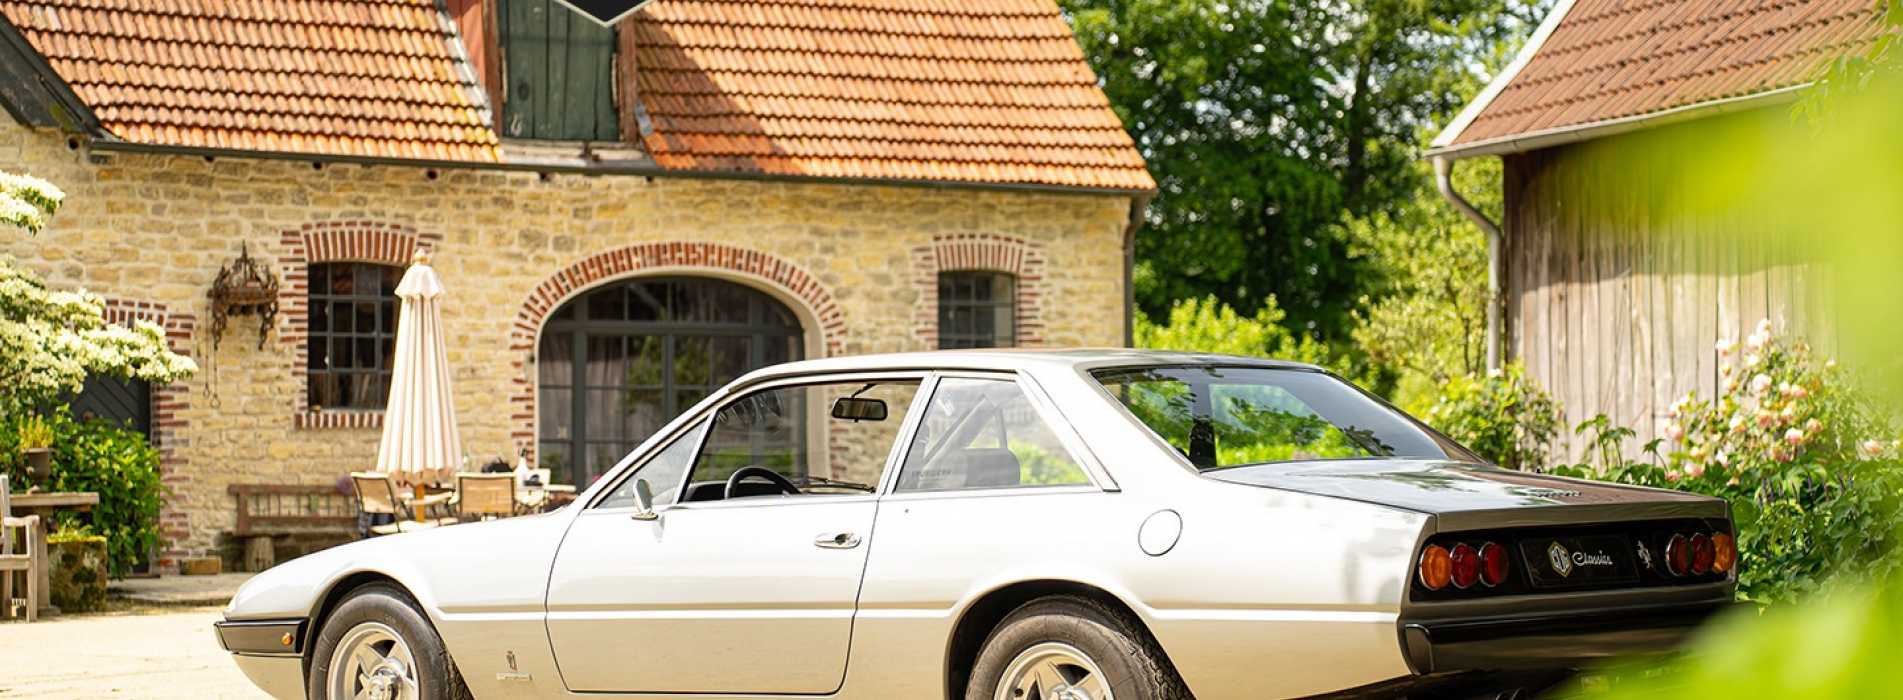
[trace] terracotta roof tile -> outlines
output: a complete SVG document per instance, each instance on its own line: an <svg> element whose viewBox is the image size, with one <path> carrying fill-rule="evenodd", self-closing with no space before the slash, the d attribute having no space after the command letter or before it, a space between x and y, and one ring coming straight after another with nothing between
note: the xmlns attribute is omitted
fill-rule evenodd
<svg viewBox="0 0 1903 700"><path fill-rule="evenodd" d="M148 144L373 157L494 162L498 159L497 138L487 122L487 106L457 52L448 23L433 0L0 0L0 10L90 107L106 129L120 139Z"/></svg>
<svg viewBox="0 0 1903 700"><path fill-rule="evenodd" d="M1728 98L1758 94L1803 84L1815 78L1832 60L1868 46L1882 31L1878 3L1866 0L1575 0L1551 28L1551 33L1456 135L1443 135L1440 144L1456 146L1658 112Z"/></svg>
<svg viewBox="0 0 1903 700"><path fill-rule="evenodd" d="M634 15L639 97L654 127L644 140L654 160L663 167L712 171L991 182L1144 190L1155 185L1052 0L657 0Z"/></svg>
<svg viewBox="0 0 1903 700"><path fill-rule="evenodd" d="M631 20L637 64L635 88L652 128L643 141L655 162L665 168L851 178L894 178L1148 190L1154 183L1052 0L656 0ZM117 138L148 144L396 158L497 161L500 157L488 107L454 41L453 24L434 0L0 0L2 11Z"/></svg>

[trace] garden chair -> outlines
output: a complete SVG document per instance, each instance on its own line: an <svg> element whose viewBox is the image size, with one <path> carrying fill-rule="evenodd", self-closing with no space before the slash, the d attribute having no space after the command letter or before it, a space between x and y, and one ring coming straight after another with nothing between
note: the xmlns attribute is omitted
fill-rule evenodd
<svg viewBox="0 0 1903 700"><path fill-rule="evenodd" d="M36 602L39 593L36 589L40 573L47 565L39 544L41 523L37 514L14 518L11 514L10 492L7 475L0 475L0 613L0 617L11 618L13 614L13 578L16 573L24 574L25 618L29 623L37 620ZM20 534L20 546L16 550L14 534L17 530Z"/></svg>
<svg viewBox="0 0 1903 700"><path fill-rule="evenodd" d="M455 502L458 515L464 520L481 520L510 517L516 514L517 504L516 498L515 477L508 473L458 473L457 477Z"/></svg>
<svg viewBox="0 0 1903 700"><path fill-rule="evenodd" d="M407 502L399 497L396 484L388 474L356 472L351 474L360 512L363 516L388 515L393 518L393 522L363 525L365 533L370 537L432 528L456 523L457 519L453 517L417 519L413 508L422 508L426 515L428 507L444 501L432 498L417 502Z"/></svg>

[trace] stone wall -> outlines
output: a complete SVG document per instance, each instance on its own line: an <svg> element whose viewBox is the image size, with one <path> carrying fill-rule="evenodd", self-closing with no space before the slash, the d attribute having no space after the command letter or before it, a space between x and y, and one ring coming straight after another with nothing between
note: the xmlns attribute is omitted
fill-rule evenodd
<svg viewBox="0 0 1903 700"><path fill-rule="evenodd" d="M154 417L165 456L167 558L210 552L235 520L227 485L238 483L328 483L373 465L380 421L375 413L314 413L304 404L304 265L329 259L403 263L414 246L429 247L447 288L444 315L464 442L473 456L508 455L533 441L535 406L530 359L542 318L561 301L595 284L655 272L716 275L756 286L788 302L807 323L808 356L927 349L936 335L924 278L939 266L992 267L1021 275L1020 326L1037 345L1104 346L1122 342L1121 314L1099 312L1123 304L1121 238L1130 205L1128 197L937 188L473 171L154 155L83 153L59 135L0 122L0 170L31 173L66 190L68 203L42 235L0 237L0 253L16 257L55 286L99 292L130 315L163 320L176 346L198 360L202 371L187 383L158 392ZM257 323L237 318L214 349L206 294L220 267L238 256L242 246L280 275L282 313L260 348Z"/></svg>

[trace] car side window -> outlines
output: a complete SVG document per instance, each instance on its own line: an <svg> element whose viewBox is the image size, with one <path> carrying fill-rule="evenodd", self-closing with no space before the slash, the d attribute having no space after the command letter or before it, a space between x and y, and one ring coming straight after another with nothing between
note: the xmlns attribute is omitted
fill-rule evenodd
<svg viewBox="0 0 1903 700"><path fill-rule="evenodd" d="M927 405L899 476L898 491L924 491L1077 485L1087 485L1091 481L1017 383L1009 380L952 377L941 380Z"/></svg>
<svg viewBox="0 0 1903 700"><path fill-rule="evenodd" d="M691 464L706 425L705 421L684 432L666 447L659 451L620 483L594 507L601 508L633 507L635 503L635 482L645 480L653 493L653 506L672 504L677 500L685 472Z"/></svg>
<svg viewBox="0 0 1903 700"><path fill-rule="evenodd" d="M919 385L919 379L903 379L816 383L759 390L726 404L714 416L708 436L695 460L686 502L724 499L728 478L745 467L761 467L783 477L799 488L799 495L875 492ZM770 481L754 475L736 483L734 496L792 495Z"/></svg>

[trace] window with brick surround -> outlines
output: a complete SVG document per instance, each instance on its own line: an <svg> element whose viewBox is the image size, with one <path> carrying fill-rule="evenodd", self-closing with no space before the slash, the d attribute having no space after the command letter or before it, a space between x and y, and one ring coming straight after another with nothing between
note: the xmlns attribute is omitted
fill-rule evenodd
<svg viewBox="0 0 1903 700"><path fill-rule="evenodd" d="M1007 347L1016 346L1016 278L1010 274L985 271L945 271L938 275L938 347L945 349Z"/></svg>
<svg viewBox="0 0 1903 700"><path fill-rule="evenodd" d="M308 403L311 408L381 410L385 405L389 390L399 302L394 292L403 272L401 267L360 262L316 263L309 267Z"/></svg>

